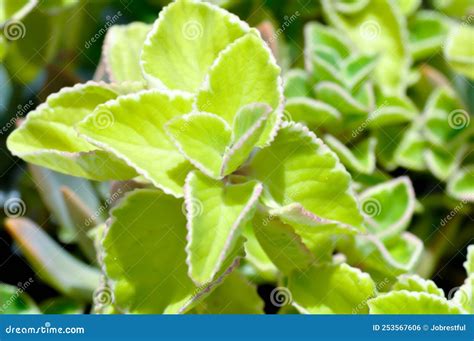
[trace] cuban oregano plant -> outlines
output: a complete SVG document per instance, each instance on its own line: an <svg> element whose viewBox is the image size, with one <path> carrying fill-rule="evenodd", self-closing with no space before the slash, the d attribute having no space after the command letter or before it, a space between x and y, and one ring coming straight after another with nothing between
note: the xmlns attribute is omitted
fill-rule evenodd
<svg viewBox="0 0 474 341"><path fill-rule="evenodd" d="M57 194L49 207L61 206L56 215L61 218L61 241L78 243L85 257L90 257L93 265L87 265L65 252L34 223L24 218L8 219L5 224L43 280L67 296L83 302L93 297L96 313L262 313L264 304L255 287L261 283L272 283L276 288L269 299L276 305L291 304L299 313L472 313L473 251L471 246L466 264L468 278L454 297L447 297L433 282L414 275L424 244L407 229L416 210L420 210L410 178L404 176L392 179L387 172L376 169L376 145L379 140L376 127L408 125L418 129L419 111L405 93L410 57L401 24L387 2L361 10L339 1L344 15L366 15L396 34L385 42L400 53L380 56L381 42L369 49L354 37L354 20L345 20L329 2L322 2L338 29L312 23L305 28L305 69L289 71L283 87L280 69L260 33L234 15L212 4L191 0L177 0L163 9L153 25L137 23L110 28L105 39L101 62L107 72L101 81L92 81L66 88L47 97L7 139L9 151L31 164L32 174L52 170L65 175L43 191ZM450 148L441 139L453 137L438 120L450 110L444 100L456 101L448 90L434 94L428 105L424 129L432 129L432 139L423 140L424 151L433 146ZM96 197L70 190L90 186L92 181L112 183L105 211ZM450 193L470 198L471 171L451 172L457 176L450 184ZM40 311L22 292L22 304L11 308L19 312ZM356 134L352 132L371 117L369 126ZM443 156L438 154L440 173L446 171ZM386 157L381 163L390 167L397 159ZM347 147L347 139L357 142L357 147ZM12 289L5 286L0 293L7 295ZM295 312L285 306L280 312ZM383 77L385 68L391 75Z"/></svg>

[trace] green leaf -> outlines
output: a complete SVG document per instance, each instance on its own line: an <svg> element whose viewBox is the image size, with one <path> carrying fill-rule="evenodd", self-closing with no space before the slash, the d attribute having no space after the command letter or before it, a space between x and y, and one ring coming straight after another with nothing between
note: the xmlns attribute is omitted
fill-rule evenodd
<svg viewBox="0 0 474 341"><path fill-rule="evenodd" d="M84 264L68 253L45 233L41 228L31 221L25 218L17 218L15 219L7 219L5 225L8 231L19 245L22 252L32 266L35 271L44 281L57 290L67 296L88 302L91 298L94 290L97 286L99 282L99 270Z"/></svg>
<svg viewBox="0 0 474 341"><path fill-rule="evenodd" d="M474 165L467 165L454 173L452 177L448 180L447 189L448 194L453 197L457 199L472 202L474 201Z"/></svg>
<svg viewBox="0 0 474 341"><path fill-rule="evenodd" d="M170 119L191 112L192 97L178 92L174 92L158 90L146 90L138 93L120 97L116 100L112 101L100 106L90 115L77 126L79 133L92 143L98 145L114 154L131 166L154 185L167 193L178 197L183 195L182 188L185 177L192 167L188 161L180 154L166 134L164 126ZM111 118L110 123L105 128L97 124L104 115Z"/></svg>
<svg viewBox="0 0 474 341"><path fill-rule="evenodd" d="M242 275L237 272L233 272L217 288L196 307L197 311L204 314L263 314L264 303L258 294L255 286L246 280Z"/></svg>
<svg viewBox="0 0 474 341"><path fill-rule="evenodd" d="M453 27L449 33L444 49L444 54L449 64L455 71L464 75L474 80L474 64L473 66L474 53L471 45L474 38L474 29L471 25L461 24L459 26Z"/></svg>
<svg viewBox="0 0 474 341"><path fill-rule="evenodd" d="M188 236L188 242L186 248L190 277L199 285L210 282L215 276L231 253L232 249L244 246L238 244L244 224L252 217L252 213L262 189L261 185L253 181L242 184L227 185L222 182L211 179L200 173L193 171L186 177L185 196Z"/></svg>
<svg viewBox="0 0 474 341"><path fill-rule="evenodd" d="M232 145L226 152L223 159L221 171L221 175L227 175L238 169L248 158L252 151L264 132L265 128L265 124L269 117L272 111L271 107L265 104L254 103L241 108L235 117L233 127L233 132Z"/></svg>
<svg viewBox="0 0 474 341"><path fill-rule="evenodd" d="M308 96L312 92L309 80L309 77L305 70L297 69L293 69L288 71L285 75L284 82L284 92L285 98L289 99L293 97L304 97Z"/></svg>
<svg viewBox="0 0 474 341"><path fill-rule="evenodd" d="M342 113L347 116L361 116L366 115L369 110L369 105L361 102L345 89L335 83L327 82L320 82L315 88L315 92L317 99L318 99L329 104Z"/></svg>
<svg viewBox="0 0 474 341"><path fill-rule="evenodd" d="M118 93L109 88L105 83L97 83L89 82L85 84L79 84L71 88L64 88L59 92L49 96L45 104L40 105L37 109L29 113L25 122L8 137L7 144L9 150L15 155L29 162L63 173L95 180L124 179L129 179L135 176L136 172L114 156L94 146L78 137L73 127L87 115L91 113L97 105L117 97ZM98 122L99 129L108 124L110 116L103 114Z"/></svg>
<svg viewBox="0 0 474 341"><path fill-rule="evenodd" d="M435 90L430 96L425 107L424 118L424 134L429 141L439 147L444 149L453 147L464 141L471 130L469 113L465 111L455 93L449 88L443 87Z"/></svg>
<svg viewBox="0 0 474 341"><path fill-rule="evenodd" d="M425 155L428 145L427 141L423 135L419 124L415 123L404 131L401 139L394 152L394 161L396 164L412 170L422 171L426 169Z"/></svg>
<svg viewBox="0 0 474 341"><path fill-rule="evenodd" d="M412 14L418 9L421 4L422 0L397 0L398 4L403 14L407 16Z"/></svg>
<svg viewBox="0 0 474 341"><path fill-rule="evenodd" d="M404 232L398 236L382 242L380 239L372 235L362 236L358 236L347 243L340 243L339 247L342 252L347 256L349 264L356 264L362 267L371 273L390 278L406 272L412 271L420 259L420 256L423 249L423 243L417 237L410 233Z"/></svg>
<svg viewBox="0 0 474 341"><path fill-rule="evenodd" d="M243 22L236 16L218 7L205 2L201 2L193 0L179 0L164 8L161 12L145 42L141 59L141 66L145 77L151 86L155 87L182 90L189 92L196 92L220 52L230 44L250 30L247 24ZM214 111L202 109L202 111Z"/></svg>
<svg viewBox="0 0 474 341"><path fill-rule="evenodd" d="M102 243L104 269L113 291L114 305L120 312L164 314L181 313L185 312L212 290L235 265L235 263L223 274L216 281L197 288L187 274L188 270L186 262L186 219L183 213L184 201L165 194L158 190L144 189L130 192L112 212L112 219ZM132 238L129 232L133 231Z"/></svg>
<svg viewBox="0 0 474 341"><path fill-rule="evenodd" d="M287 275L296 270L303 270L309 267L316 259L308 248L303 242L301 238L295 231L292 226L285 224L277 217L273 216L261 209L256 212L252 222L254 233L261 247L278 269Z"/></svg>
<svg viewBox="0 0 474 341"><path fill-rule="evenodd" d="M374 186L368 189L361 194L360 199L363 211L366 217L366 222L370 231L382 238L395 236L406 229L413 215L415 206L415 194L409 177L399 177L399 178Z"/></svg>
<svg viewBox="0 0 474 341"><path fill-rule="evenodd" d="M395 291L399 291L404 290L412 292L423 292L427 293L441 297L445 297L443 290L437 287L437 285L433 281L424 279L414 273L413 275L401 275L397 278L397 282L393 285L392 290Z"/></svg>
<svg viewBox="0 0 474 341"><path fill-rule="evenodd" d="M400 94L404 91L410 63L409 53L406 42L407 38L407 33L405 29L401 15L395 5L390 0L369 0L363 10L353 13L346 13L339 11L334 1L328 0L322 0L324 14L330 23L338 28L351 39L360 50L367 54L373 55L378 53L379 57L375 73L376 78L384 93L396 94Z"/></svg>
<svg viewBox="0 0 474 341"><path fill-rule="evenodd" d="M269 146L257 152L251 162L250 167L251 175L264 184L264 197L273 207L284 206L294 203L299 203L308 211L322 218L329 219L357 227L361 227L363 219L351 189L350 176L339 161L337 157L327 146L305 127L299 124L284 122L273 143Z"/></svg>
<svg viewBox="0 0 474 341"><path fill-rule="evenodd" d="M371 314L458 314L462 313L461 309L440 296L422 292L412 292L403 290L401 291L394 291L387 294L383 294L368 301L369 309Z"/></svg>
<svg viewBox="0 0 474 341"><path fill-rule="evenodd" d="M360 271L359 269L351 267L346 264L328 264L324 263L319 265L315 265L305 271L293 273L289 278L288 287L293 296L293 305L297 307L300 312L312 314L349 314L354 313L363 314L368 312L367 300L375 296L376 292L375 285L369 275Z"/></svg>
<svg viewBox="0 0 474 341"><path fill-rule="evenodd" d="M125 25L114 25L110 27L105 38L102 52L109 77L112 82L133 81L143 81L143 78L140 66L140 56L145 39L152 26L140 22L136 22Z"/></svg>
<svg viewBox="0 0 474 341"><path fill-rule="evenodd" d="M418 110L409 98L405 96L388 96L377 94L377 105L375 110L371 112L367 121L369 128L377 128L399 124L413 121L418 115Z"/></svg>
<svg viewBox="0 0 474 341"><path fill-rule="evenodd" d="M285 119L303 123L309 127L317 129L317 128L326 127L330 128L332 127L341 121L341 115L338 110L322 101L317 100L307 97L295 97L287 99L285 103Z"/></svg>
<svg viewBox="0 0 474 341"><path fill-rule="evenodd" d="M223 119L216 115L204 112L194 112L189 114L175 118L166 124L165 129L170 138L185 157L194 165L207 175L213 178L217 179L221 178L222 160L228 146L230 145L232 132L230 126Z"/></svg>
<svg viewBox="0 0 474 341"><path fill-rule="evenodd" d="M265 103L271 106L274 111L268 120L265 131L261 137L258 146L264 145L270 142L278 127L283 101L281 80L279 76L280 70L269 49L261 39L256 32L252 31L228 46L219 56L210 69L207 77L200 89L195 103L198 110L209 112L219 115L231 125L239 109L246 105L253 103Z"/></svg>
<svg viewBox="0 0 474 341"><path fill-rule="evenodd" d="M330 135L325 135L324 140L329 147L337 154L341 161L347 168L365 174L370 174L374 172L375 168L375 156L376 138L369 138L364 140L350 149L334 137Z"/></svg>
<svg viewBox="0 0 474 341"><path fill-rule="evenodd" d="M414 59L417 60L430 57L439 52L444 44L449 28L444 15L441 14L435 11L429 11L426 10L422 11L418 11L413 17L408 20L409 38L409 48Z"/></svg>
<svg viewBox="0 0 474 341"><path fill-rule="evenodd" d="M353 90L359 86L368 79L376 67L379 58L375 55L371 56L365 55L354 55L344 61L343 66L343 73L346 80L346 84L349 89Z"/></svg>
<svg viewBox="0 0 474 341"><path fill-rule="evenodd" d="M0 23L3 27L3 23L8 20L20 20L33 9L36 4L37 0L3 0L0 4Z"/></svg>
<svg viewBox="0 0 474 341"><path fill-rule="evenodd" d="M31 285L34 281L31 277L27 282L23 283L19 283L20 285L18 287L2 283L0 283L0 302L3 302L0 306L0 315L5 314L40 314L40 311L35 303L25 291L26 288Z"/></svg>
<svg viewBox="0 0 474 341"><path fill-rule="evenodd" d="M474 314L474 275L470 274L466 279L463 285L455 292L453 297L450 302L459 306L463 308L466 313L470 314Z"/></svg>
<svg viewBox="0 0 474 341"><path fill-rule="evenodd" d="M466 146L462 146L454 153L451 151L447 151L443 149L433 145L430 149L426 150L424 155L427 167L435 177L445 182L459 167L463 157L465 155L467 148Z"/></svg>

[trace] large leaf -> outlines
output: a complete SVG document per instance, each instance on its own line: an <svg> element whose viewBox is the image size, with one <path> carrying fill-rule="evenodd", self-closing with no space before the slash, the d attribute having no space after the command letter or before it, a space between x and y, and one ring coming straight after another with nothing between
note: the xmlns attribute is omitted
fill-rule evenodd
<svg viewBox="0 0 474 341"><path fill-rule="evenodd" d="M319 265L315 265L305 271L293 273L289 278L288 287L292 293L293 303L301 312L313 314L363 314L368 312L367 300L375 296L376 291L375 284L368 274L361 272L359 269L350 267L346 264L323 264Z"/></svg>
<svg viewBox="0 0 474 341"><path fill-rule="evenodd" d="M250 167L251 175L263 183L265 199L273 206L284 206L294 203L299 203L308 211L320 217L348 224L360 228L363 219L359 211L357 203L350 186L351 178L336 156L327 146L305 127L299 124L285 122L271 146L265 148L257 152L251 162Z"/></svg>
<svg viewBox="0 0 474 341"><path fill-rule="evenodd" d="M451 303L444 298L437 295L421 292L412 292L404 290L399 291L394 291L387 294L384 294L368 301L369 308L371 314L459 314L463 311L459 307Z"/></svg>
<svg viewBox="0 0 474 341"><path fill-rule="evenodd" d="M140 66L140 56L145 39L151 28L150 25L139 22L135 22L127 25L113 25L107 32L103 47L103 56L105 64L110 80L115 82L130 81L142 81L143 78Z"/></svg>
<svg viewBox="0 0 474 341"><path fill-rule="evenodd" d="M99 280L99 271L81 262L72 256L46 234L41 228L31 221L25 218L18 218L14 219L7 219L5 224L8 231L19 245L23 253L37 273L44 281L57 290L68 296L87 301L91 299L94 289L98 286Z"/></svg>
<svg viewBox="0 0 474 341"><path fill-rule="evenodd" d="M372 54L380 54L376 70L376 78L385 93L402 93L405 87L410 63L407 41L407 33L401 15L395 5L389 0L371 0L366 2L366 6L362 10L352 13L346 13L339 11L335 4L336 2L329 0L323 0L322 2L325 15L332 24L340 29L350 37L358 48L365 53Z"/></svg>
<svg viewBox="0 0 474 341"><path fill-rule="evenodd" d="M109 102L99 107L83 121L78 126L78 131L90 141L111 152L131 166L140 174L167 193L177 196L183 196L182 188L185 177L191 168L189 163L173 144L165 132L164 126L166 122L175 117L188 113L191 109L191 103L192 97L176 92L157 90L149 90L126 96L120 96L117 100ZM111 123L106 127L100 127L96 123L105 113L112 118Z"/></svg>
<svg viewBox="0 0 474 341"><path fill-rule="evenodd" d="M397 235L407 227L413 215L415 206L415 194L409 177L401 177L396 179L377 185L368 189L361 194L360 198L363 211L366 217L366 221L371 231L381 237L389 237Z"/></svg>
<svg viewBox="0 0 474 341"><path fill-rule="evenodd" d="M208 76L197 94L196 106L199 110L213 113L222 117L232 126L234 118L240 108L251 103L265 103L271 106L274 110L267 123L266 130L261 137L259 145L263 145L270 142L277 129L283 100L280 70L269 49L257 34L253 31L228 46L211 67Z"/></svg>
<svg viewBox="0 0 474 341"><path fill-rule="evenodd" d="M152 86L186 91L191 92L196 92L219 53L229 44L249 31L249 26L234 15L211 4L194 0L178 0L162 10L146 40L141 58L141 66L145 77Z"/></svg>
<svg viewBox="0 0 474 341"><path fill-rule="evenodd" d="M64 88L59 92L48 97L47 101L35 110L29 113L25 122L8 137L7 145L12 154L32 163L64 173L96 180L123 179L130 179L136 174L134 170L112 155L98 148L78 137L73 127L86 116L92 112L97 105L116 98L119 94L105 84L89 82L85 84L79 84L71 88ZM111 117L106 113L102 112L99 118L95 123L98 130L109 124Z"/></svg>
<svg viewBox="0 0 474 341"><path fill-rule="evenodd" d="M254 181L241 184L227 185L220 181L211 179L198 172L191 172L186 179L185 190L185 197L188 233L188 243L186 248L188 255L187 259L189 266L189 275L199 285L207 283L213 279L229 256L233 248L240 248L244 245L237 245L244 225L251 219L256 202L262 190L262 186Z"/></svg>
<svg viewBox="0 0 474 341"><path fill-rule="evenodd" d="M214 283L197 288L189 277L185 251L186 241L186 219L183 213L184 201L165 194L158 190L143 189L134 191L123 199L120 205L112 211L112 220L102 243L104 269L113 289L114 305L120 312L143 313L181 313L192 307L193 303L210 290ZM223 279L219 278L216 283Z"/></svg>

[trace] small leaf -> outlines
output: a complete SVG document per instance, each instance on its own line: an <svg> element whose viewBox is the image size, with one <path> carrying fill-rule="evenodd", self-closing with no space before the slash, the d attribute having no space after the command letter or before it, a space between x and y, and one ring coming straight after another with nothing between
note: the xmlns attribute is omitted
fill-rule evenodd
<svg viewBox="0 0 474 341"><path fill-rule="evenodd" d="M71 88L64 88L59 92L49 96L45 104L40 105L36 110L29 113L25 122L8 137L7 144L9 150L15 155L29 162L63 173L95 180L128 179L134 177L136 173L124 163L111 154L97 148L77 136L74 126L86 116L92 112L96 106L109 100L116 98L118 94L103 83L89 82L85 84L79 84ZM100 126L107 123L110 117L103 114L100 121L95 122Z"/></svg>
<svg viewBox="0 0 474 341"><path fill-rule="evenodd" d="M474 274L474 245L470 245L467 249L467 255L466 260L463 265L466 270L467 274L470 275Z"/></svg>
<svg viewBox="0 0 474 341"><path fill-rule="evenodd" d="M365 115L369 110L369 106L365 104L360 102L350 93L342 87L335 83L325 82L320 82L315 88L315 92L317 99L318 99L329 104L345 115L350 116L356 115L357 116Z"/></svg>
<svg viewBox="0 0 474 341"><path fill-rule="evenodd" d="M387 294L383 294L368 301L369 309L371 314L458 314L462 313L461 309L440 296L422 292L412 292L403 290L401 291L394 291Z"/></svg>
<svg viewBox="0 0 474 341"><path fill-rule="evenodd" d="M192 167L176 148L165 132L164 124L173 118L191 112L191 96L176 92L156 90L148 90L134 94L122 96L99 107L77 126L79 133L93 143L111 152L131 166L154 185L167 193L178 197L183 195L182 188L185 177ZM110 118L110 124L104 127L96 125L104 115Z"/></svg>
<svg viewBox="0 0 474 341"><path fill-rule="evenodd" d="M228 146L230 145L232 132L230 127L223 119L216 115L203 112L194 112L189 114L175 118L166 124L165 129L170 138L185 157L194 165L207 175L213 178L217 179L221 178L222 159Z"/></svg>
<svg viewBox="0 0 474 341"><path fill-rule="evenodd" d="M451 29L448 35L444 50L444 54L449 64L455 71L464 75L474 80L474 68L472 42L474 39L474 29L472 26L464 24L459 24Z"/></svg>
<svg viewBox="0 0 474 341"><path fill-rule="evenodd" d="M146 40L141 58L141 66L145 77L151 86L161 88L166 88L191 92L196 92L220 52L230 44L250 30L247 24L234 15L218 7L205 2L179 0L164 8L161 12ZM200 109L204 111L214 112L212 110Z"/></svg>
<svg viewBox="0 0 474 341"><path fill-rule="evenodd" d="M466 146L461 146L454 154L450 151L440 148L436 146L432 146L430 149L426 150L424 155L426 163L428 168L435 177L445 182L459 167L463 157L466 152Z"/></svg>
<svg viewBox="0 0 474 341"><path fill-rule="evenodd" d="M299 124L285 122L271 145L257 152L251 162L250 167L251 175L264 184L264 198L278 206L284 206L294 203L299 203L308 211L322 218L333 220L357 227L361 227L363 218L360 213L350 186L350 176L340 163L337 157L327 146L305 127Z"/></svg>
<svg viewBox="0 0 474 341"><path fill-rule="evenodd" d="M279 76L280 70L273 57L270 50L260 38L256 32L252 31L228 46L210 68L208 76L199 90L195 104L198 110L209 112L219 115L231 125L239 109L246 105L253 103L265 103L271 106L274 111L267 122L266 128L257 146L264 145L271 141L277 129L283 100L281 80Z"/></svg>
<svg viewBox="0 0 474 341"><path fill-rule="evenodd" d="M152 26L139 22L135 22L127 25L114 25L108 29L104 42L102 53L110 80L113 82L134 81L144 81L140 67L140 56L145 39Z"/></svg>
<svg viewBox="0 0 474 341"><path fill-rule="evenodd" d="M466 313L470 314L474 314L474 275L471 274L467 277L462 286L458 288L458 290L454 293L454 297L449 301L463 308Z"/></svg>
<svg viewBox="0 0 474 341"><path fill-rule="evenodd" d="M288 287L292 294L293 298L293 304L300 312L312 314L349 314L354 313L363 314L368 312L367 300L375 296L376 291L374 283L368 274L361 272L359 269L351 267L346 264L324 264L315 265L305 271L293 273L289 278Z"/></svg>
<svg viewBox="0 0 474 341"><path fill-rule="evenodd" d="M426 169L425 154L428 144L421 131L422 130L417 123L415 123L402 133L402 137L394 152L394 161L396 164L412 170L422 171Z"/></svg>
<svg viewBox="0 0 474 341"><path fill-rule="evenodd" d="M427 293L441 297L445 297L443 290L437 287L437 285L433 281L424 279L414 273L413 275L401 275L397 278L397 282L393 285L392 290L395 291L399 291L404 290L412 292L423 292Z"/></svg>
<svg viewBox="0 0 474 341"><path fill-rule="evenodd" d="M447 187L447 191L449 195L457 199L472 202L474 201L474 165L468 165L455 172L448 182Z"/></svg>
<svg viewBox="0 0 474 341"><path fill-rule="evenodd" d="M188 242L186 246L190 277L199 285L210 282L215 276L232 250L244 246L237 244L244 225L251 217L257 200L262 190L262 186L254 181L242 184L226 185L220 181L213 180L195 171L187 175L185 187L185 196L188 236Z"/></svg>
<svg viewBox="0 0 474 341"><path fill-rule="evenodd" d="M196 310L204 314L262 314L263 312L264 303L258 294L255 286L248 282L242 275L237 272L233 272L217 288L196 307Z"/></svg>
<svg viewBox="0 0 474 341"><path fill-rule="evenodd" d="M330 148L337 154L341 161L347 168L365 174L370 174L374 172L375 168L375 156L376 138L369 138L362 141L351 149L350 149L334 137L330 135L326 135L324 139Z"/></svg>
<svg viewBox="0 0 474 341"><path fill-rule="evenodd" d="M25 218L18 218L14 219L7 219L5 225L8 231L19 245L22 252L28 260L37 273L44 281L57 290L67 296L88 302L91 298L93 292L98 285L99 281L99 271L83 263L76 259L68 253L45 233L41 228L31 221Z"/></svg>
<svg viewBox="0 0 474 341"><path fill-rule="evenodd" d="M409 177L401 177L375 186L368 189L361 194L360 199L363 211L365 215L368 226L372 232L383 238L395 236L406 229L413 215L415 206L415 194Z"/></svg>
<svg viewBox="0 0 474 341"><path fill-rule="evenodd" d="M28 284L28 287L33 281L32 277L29 280L19 287L14 286L2 283L0 283L0 302L2 302L2 305L0 305L0 315L5 314L40 314L40 311L35 303L28 294L24 292L25 284Z"/></svg>
<svg viewBox="0 0 474 341"><path fill-rule="evenodd" d="M377 93L377 106L374 111L371 112L367 121L370 128L377 128L399 124L413 121L418 115L418 110L409 98L405 96L385 96Z"/></svg>

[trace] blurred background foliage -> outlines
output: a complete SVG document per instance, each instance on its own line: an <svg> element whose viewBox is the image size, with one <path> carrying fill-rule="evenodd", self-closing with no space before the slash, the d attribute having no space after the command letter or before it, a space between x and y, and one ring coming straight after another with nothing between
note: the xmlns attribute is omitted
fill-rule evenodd
<svg viewBox="0 0 474 341"><path fill-rule="evenodd" d="M5 140L18 122L30 111L45 100L47 96L66 86L102 78L104 71L101 66L101 48L109 24L124 24L136 21L152 23L161 9L169 1L159 0L0 0L0 125L0 206L13 197L21 197L25 203L26 215L41 226L68 251L88 263L95 257L87 254L87 245L72 243L68 231L74 223L74 213L67 209L77 195L94 210L108 197L108 189L103 185L62 175L34 166L29 166L12 156L5 147ZM408 94L421 112L432 89L438 86L449 85L454 89L471 113L474 108L474 85L472 80L449 67L442 51L451 25L470 26L474 24L474 4L472 0L397 0L398 4L406 19L410 44L423 39L428 43L422 49L411 49L413 61L410 74ZM471 206L462 207L463 214L455 216L456 223L440 227L439 223L457 204L444 195L444 190L432 175L399 167L388 172L392 177L408 174L414 184L417 195L423 195L424 214L416 216L411 225L411 230L427 243L426 247L432 253L423 259L425 269L419 272L432 278L442 287L448 289L461 284L464 278L462 266L465 257L458 251L474 240L474 226ZM281 1L277 0L213 0L212 2L228 9L253 26L258 27L274 52L284 72L294 68L304 68L303 26L310 21L317 21L326 24L320 0ZM37 302L42 302L49 312L82 312L85 308L83 304L62 297L55 288L40 281L16 243L5 229L0 228L0 282L16 285L34 279L25 291ZM7 22L13 19L25 25L20 38L9 39ZM335 0L337 4L350 5L351 1ZM260 291L264 294L271 289L262 284ZM472 150L468 150L466 158L473 159ZM64 186L74 190L72 196ZM467 67L472 72L472 59ZM2 291L0 299L9 295ZM105 217L98 217L98 222L103 221Z"/></svg>

